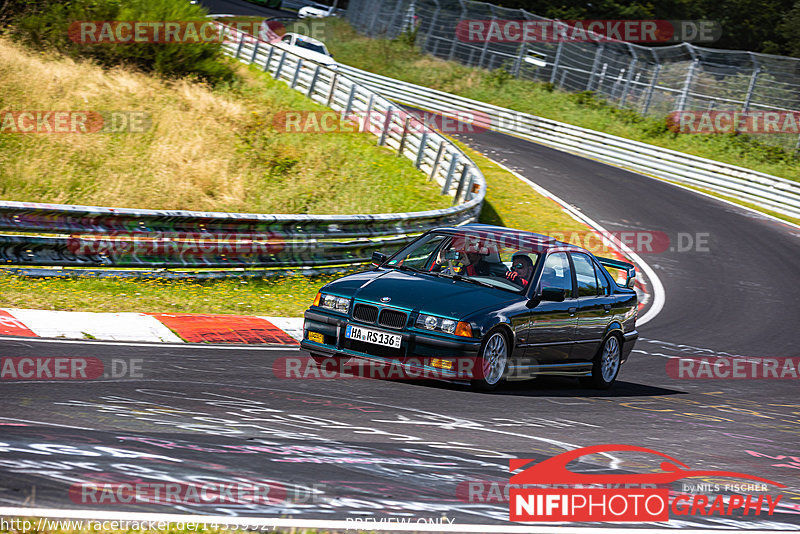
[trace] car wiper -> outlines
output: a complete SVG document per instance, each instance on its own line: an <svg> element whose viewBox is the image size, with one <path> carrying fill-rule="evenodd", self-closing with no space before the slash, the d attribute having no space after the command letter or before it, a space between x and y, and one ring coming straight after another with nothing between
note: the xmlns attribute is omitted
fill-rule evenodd
<svg viewBox="0 0 800 534"><path fill-rule="evenodd" d="M494 285L483 281L474 279L469 277L465 277L457 274L452 276L456 280L460 280L469 282L486 287L493 288L497 288Z"/></svg>
<svg viewBox="0 0 800 534"><path fill-rule="evenodd" d="M419 269L412 267L404 265L390 265L389 267L401 270L412 272L426 272Z"/></svg>

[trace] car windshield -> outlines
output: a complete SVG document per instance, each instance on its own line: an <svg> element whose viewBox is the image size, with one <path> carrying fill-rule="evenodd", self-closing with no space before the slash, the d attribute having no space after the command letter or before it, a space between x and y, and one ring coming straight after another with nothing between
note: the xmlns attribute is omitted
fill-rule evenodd
<svg viewBox="0 0 800 534"><path fill-rule="evenodd" d="M538 241L524 234L479 230L466 230L458 233L434 232L426 235L395 254L387 263L387 267L408 270L416 270L435 276L446 277L515 292L522 292L527 290L536 264L539 258L537 246Z"/></svg>
<svg viewBox="0 0 800 534"><path fill-rule="evenodd" d="M315 43L305 40L301 38L298 38L295 43L296 46L315 52L320 53L324 55L330 55L324 45Z"/></svg>

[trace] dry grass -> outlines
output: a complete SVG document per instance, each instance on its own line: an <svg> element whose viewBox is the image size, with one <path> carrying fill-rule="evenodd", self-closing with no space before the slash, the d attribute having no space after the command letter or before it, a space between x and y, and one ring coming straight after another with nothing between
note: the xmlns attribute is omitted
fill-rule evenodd
<svg viewBox="0 0 800 534"><path fill-rule="evenodd" d="M0 134L0 199L142 208L275 213L352 213L424 210L448 205L410 162L376 146L374 137L364 134L281 134L272 129L272 117L276 111L295 109L323 109L284 85L240 66L241 84L215 91L202 84L186 81L168 82L126 69L104 70L95 65L43 54L34 54L5 39L0 39L0 110L146 111L152 118L152 127L145 133L108 134Z"/></svg>

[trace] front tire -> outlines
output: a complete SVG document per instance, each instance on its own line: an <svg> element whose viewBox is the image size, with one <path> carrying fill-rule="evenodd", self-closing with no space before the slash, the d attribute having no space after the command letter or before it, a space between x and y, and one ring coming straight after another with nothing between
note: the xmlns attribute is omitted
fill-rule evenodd
<svg viewBox="0 0 800 534"><path fill-rule="evenodd" d="M471 384L473 388L479 391L491 391L497 388L504 380L507 367L510 347L507 335L499 327L489 332L481 345L476 362L476 367Z"/></svg>
<svg viewBox="0 0 800 534"><path fill-rule="evenodd" d="M581 383L586 386L601 390L605 390L610 388L618 376L621 365L621 342L617 335L612 334L606 338L600 350L594 360L591 375L586 377L581 378Z"/></svg>

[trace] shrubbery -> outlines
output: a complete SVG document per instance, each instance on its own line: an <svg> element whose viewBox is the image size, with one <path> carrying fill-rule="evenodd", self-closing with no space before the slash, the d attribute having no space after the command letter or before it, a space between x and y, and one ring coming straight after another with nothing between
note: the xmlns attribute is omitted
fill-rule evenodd
<svg viewBox="0 0 800 534"><path fill-rule="evenodd" d="M223 54L219 43L165 43L97 44L77 42L70 39L69 30L72 21L205 21L207 13L203 8L183 0L70 0L66 2L54 3L45 1L33 2L16 1L18 8L15 13L4 13L5 17L11 20L11 35L28 45L42 49L53 48L73 58L90 58L105 66L127 65L168 77L194 77L213 84L234 80L233 68Z"/></svg>

